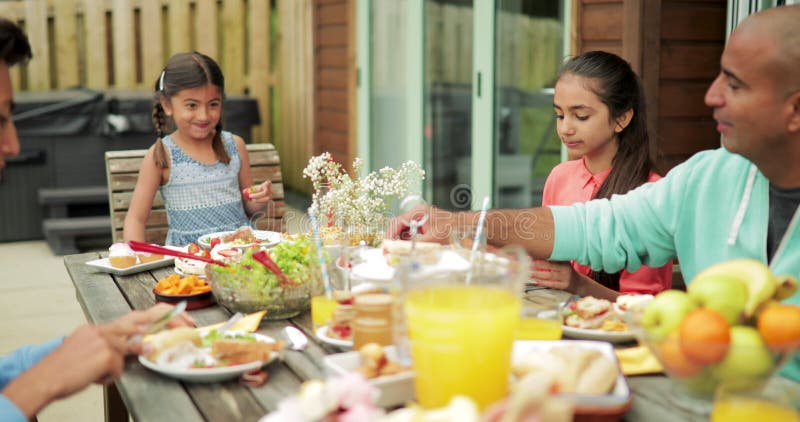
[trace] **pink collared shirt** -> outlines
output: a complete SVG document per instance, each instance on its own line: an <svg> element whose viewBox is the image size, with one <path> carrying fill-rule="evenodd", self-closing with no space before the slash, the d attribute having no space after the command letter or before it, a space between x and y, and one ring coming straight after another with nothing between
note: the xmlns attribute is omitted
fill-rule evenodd
<svg viewBox="0 0 800 422"><path fill-rule="evenodd" d="M559 164L550 172L545 183L542 200L542 206L557 205L568 205L591 200L601 185L609 175L611 168L593 175L586 167L583 159L577 159ZM672 261L667 264L658 268L643 266L634 273L623 270L620 277L620 293L653 294L671 288L672 272ZM573 262L573 267L581 274L586 275L590 274L591 267ZM652 171L647 182L657 181L661 177Z"/></svg>

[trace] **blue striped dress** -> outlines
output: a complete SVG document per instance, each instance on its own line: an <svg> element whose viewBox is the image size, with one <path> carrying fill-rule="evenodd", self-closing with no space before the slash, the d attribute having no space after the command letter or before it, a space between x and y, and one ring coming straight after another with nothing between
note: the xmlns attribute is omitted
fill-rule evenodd
<svg viewBox="0 0 800 422"><path fill-rule="evenodd" d="M226 150L231 159L228 165L218 161L209 165L197 161L188 156L174 141L170 136L164 137L162 141L169 154L170 160L170 179L160 189L165 205L169 227L165 244L182 246L197 241L198 237L214 232L234 230L249 223L243 205L238 179L241 161L235 141L231 133L222 131L222 139Z"/></svg>

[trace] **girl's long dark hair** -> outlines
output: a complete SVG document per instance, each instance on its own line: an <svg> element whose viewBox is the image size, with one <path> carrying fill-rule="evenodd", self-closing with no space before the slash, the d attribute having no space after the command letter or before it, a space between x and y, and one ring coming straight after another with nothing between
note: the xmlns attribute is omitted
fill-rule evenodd
<svg viewBox="0 0 800 422"><path fill-rule="evenodd" d="M640 80L627 61L614 54L602 51L591 51L572 58L563 65L557 77L570 74L587 79L586 88L593 92L608 108L611 120L614 122L629 110L633 110L632 120L618 135L618 150L612 161L612 168L607 178L595 194L594 198L610 198L615 194L623 194L647 182L651 171L656 171L650 152L651 145L648 133L644 96ZM601 271L592 270L588 276L613 290L619 291L620 272L611 274Z"/></svg>
<svg viewBox="0 0 800 422"><path fill-rule="evenodd" d="M167 101L181 90L201 87L210 83L219 88L223 99L225 98L224 83L224 77L218 64L210 57L196 51L175 54L168 61L163 71L156 80L154 90L154 103L152 117L153 122L158 133L158 137L155 143L154 156L157 165L161 168L167 168L169 164L162 140L164 132L167 128L167 117L161 104L161 99L165 97ZM221 140L222 124L221 117L215 128L216 132L212 141L212 147L218 160L226 164L230 163L230 158Z"/></svg>

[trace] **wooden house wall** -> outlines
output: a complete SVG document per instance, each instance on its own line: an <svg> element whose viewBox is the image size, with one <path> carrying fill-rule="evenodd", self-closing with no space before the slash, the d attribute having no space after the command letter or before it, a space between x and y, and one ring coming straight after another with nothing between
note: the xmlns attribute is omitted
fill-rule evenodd
<svg viewBox="0 0 800 422"><path fill-rule="evenodd" d="M327 151L331 153L335 160L347 166L351 163L356 153L355 137L356 133L356 74L355 59L357 45L355 35L356 20L355 15L356 0L313 0L315 69L314 70L315 116L314 140L315 155Z"/></svg>
<svg viewBox="0 0 800 422"><path fill-rule="evenodd" d="M609 51L624 56L641 76L647 99L648 116L652 135L656 141L653 153L661 170L665 172L700 150L717 148L720 144L710 109L703 102L704 93L719 71L719 59L724 46L726 14L726 0L577 0L574 14L576 31L573 42L573 50L581 52L598 49Z"/></svg>

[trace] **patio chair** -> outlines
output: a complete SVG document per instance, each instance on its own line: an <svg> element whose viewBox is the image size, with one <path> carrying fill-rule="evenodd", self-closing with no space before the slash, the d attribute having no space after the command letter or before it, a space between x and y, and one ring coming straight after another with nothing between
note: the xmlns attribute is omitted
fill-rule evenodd
<svg viewBox="0 0 800 422"><path fill-rule="evenodd" d="M137 179L140 164L147 150L106 151L105 156L111 227L114 242L121 242L123 238L123 227ZM258 229L283 232L284 228L283 218L285 211L284 195L279 155L274 146L268 143L246 144L249 156L251 172L255 184L268 180L272 181L273 200L268 206L268 216L255 220ZM168 228L166 213L161 195L157 192L145 229L145 242L164 245Z"/></svg>

